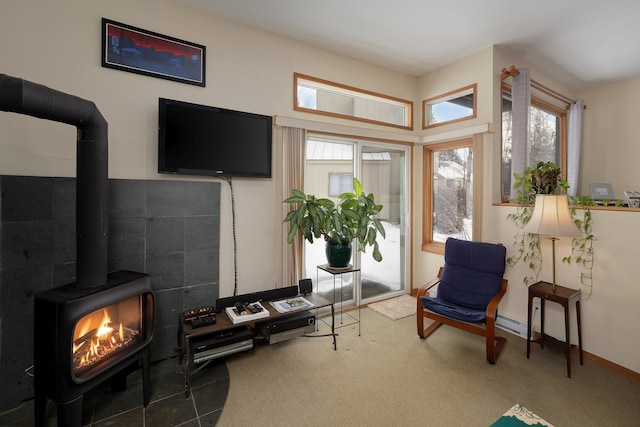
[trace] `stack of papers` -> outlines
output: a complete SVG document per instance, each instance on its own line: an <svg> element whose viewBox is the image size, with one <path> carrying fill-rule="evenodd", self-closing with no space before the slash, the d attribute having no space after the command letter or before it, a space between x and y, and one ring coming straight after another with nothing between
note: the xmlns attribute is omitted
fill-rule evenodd
<svg viewBox="0 0 640 427"><path fill-rule="evenodd" d="M299 296L293 298L272 302L269 303L280 313L285 313L293 311L307 309L315 307L316 306L303 297Z"/></svg>
<svg viewBox="0 0 640 427"><path fill-rule="evenodd" d="M246 312L242 313L238 313L235 307L226 307L225 310L227 315L232 322L234 324L252 321L269 317L269 313L267 309L262 306L260 302L251 303L252 306L258 306L262 309L255 313L247 310Z"/></svg>

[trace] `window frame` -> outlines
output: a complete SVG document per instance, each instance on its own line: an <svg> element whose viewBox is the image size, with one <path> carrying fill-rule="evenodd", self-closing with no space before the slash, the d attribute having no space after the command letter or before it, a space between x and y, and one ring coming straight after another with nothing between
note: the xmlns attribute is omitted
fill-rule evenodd
<svg viewBox="0 0 640 427"><path fill-rule="evenodd" d="M427 129L473 119L477 118L477 83L474 83L427 99L422 100L422 130ZM458 93L459 94L470 90L473 97L473 101L472 114L454 119L436 123L429 123L429 118L427 117L428 105L447 101L456 98Z"/></svg>
<svg viewBox="0 0 640 427"><path fill-rule="evenodd" d="M531 106L558 117L560 121L560 138L558 150L560 160L558 165L562 171L562 175L566 180L565 172L567 169L567 155L568 133L568 117L567 108L556 105L537 96L531 95ZM505 91L511 93L511 85L503 81L501 85L500 96L500 139L501 143L500 158L500 198L502 203L511 203L510 198L510 194L504 194L504 161L502 153L504 152L504 142L502 125L503 123L502 117L504 113L503 106L503 95Z"/></svg>
<svg viewBox="0 0 640 427"><path fill-rule="evenodd" d="M294 72L293 91L293 103L294 111L297 111L326 116L340 118L408 130L413 130L413 101L403 99L382 94L338 83ZM323 86L346 96L354 95L387 103L397 104L405 108L405 125L403 125L344 114L298 106L298 91L299 81L305 81L319 86Z"/></svg>
<svg viewBox="0 0 640 427"><path fill-rule="evenodd" d="M433 164L433 156L434 152L444 151L459 148L463 148L470 147L473 151L473 187L472 204L473 208L472 219L472 240L480 240L479 226L481 219L481 212L479 211L481 202L481 179L482 175L481 166L481 152L480 145L475 143L475 138L472 136L461 139L433 144L423 146L423 165L422 236L422 251L444 255L445 242L438 242L433 240Z"/></svg>

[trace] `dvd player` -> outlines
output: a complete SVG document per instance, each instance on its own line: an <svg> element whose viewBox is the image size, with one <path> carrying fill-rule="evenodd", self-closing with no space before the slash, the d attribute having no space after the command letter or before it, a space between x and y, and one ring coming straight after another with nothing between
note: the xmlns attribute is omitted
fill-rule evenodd
<svg viewBox="0 0 640 427"><path fill-rule="evenodd" d="M192 339L191 343L193 358L193 363L200 363L209 360L252 349L253 347L253 335L250 329L244 327L228 330L219 333Z"/></svg>
<svg viewBox="0 0 640 427"><path fill-rule="evenodd" d="M315 332L315 327L316 317L314 313L307 311L295 313L273 319L266 320L262 322L256 323L256 328L262 336L266 339L269 344L273 344L301 336L306 334Z"/></svg>

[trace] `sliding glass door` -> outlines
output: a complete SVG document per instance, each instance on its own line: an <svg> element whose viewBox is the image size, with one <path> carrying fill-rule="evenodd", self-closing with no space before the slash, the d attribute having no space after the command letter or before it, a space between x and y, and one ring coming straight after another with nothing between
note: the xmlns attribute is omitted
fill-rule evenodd
<svg viewBox="0 0 640 427"><path fill-rule="evenodd" d="M404 293L407 288L408 266L407 244L408 230L408 210L407 193L409 148L402 145L310 134L307 140L305 175L305 192L337 201L339 193L352 190L352 177L360 178L365 192L374 194L377 203L385 207L378 216L385 228L386 239L378 238L383 259L379 264L372 258L370 246L364 254L354 249L351 263L361 269L359 273L334 276L316 268L326 262L324 241L305 242L305 262L306 276L315 279L317 292L331 300L340 301L347 305L356 305Z"/></svg>
<svg viewBox="0 0 640 427"><path fill-rule="evenodd" d="M404 293L407 288L408 266L408 244L409 240L407 188L408 176L407 166L409 156L407 147L391 144L373 143L368 141L360 146L360 175L365 191L374 193L376 202L385 206L378 218L382 221L386 232L386 238L380 240L383 261L377 263L373 258L369 249L360 255L361 277L361 298L364 303Z"/></svg>

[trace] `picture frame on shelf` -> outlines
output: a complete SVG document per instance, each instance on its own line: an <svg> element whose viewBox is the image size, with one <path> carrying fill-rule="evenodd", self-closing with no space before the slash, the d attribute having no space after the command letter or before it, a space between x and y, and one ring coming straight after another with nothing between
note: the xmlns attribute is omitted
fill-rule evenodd
<svg viewBox="0 0 640 427"><path fill-rule="evenodd" d="M589 186L590 197L595 201L608 200L614 200L615 198L613 192L612 187L610 183L590 183Z"/></svg>
<svg viewBox="0 0 640 427"><path fill-rule="evenodd" d="M205 87L206 50L205 46L117 22L106 18L102 18L102 66L105 67L190 84Z"/></svg>

